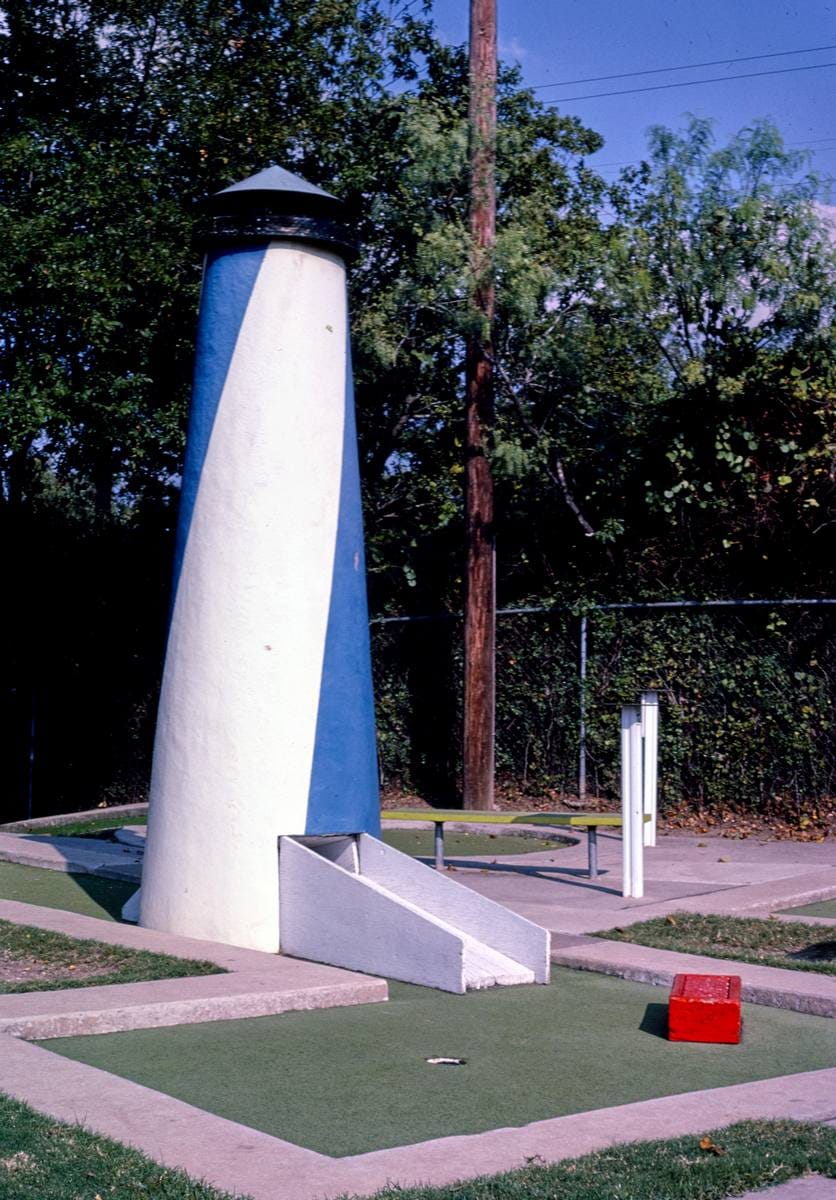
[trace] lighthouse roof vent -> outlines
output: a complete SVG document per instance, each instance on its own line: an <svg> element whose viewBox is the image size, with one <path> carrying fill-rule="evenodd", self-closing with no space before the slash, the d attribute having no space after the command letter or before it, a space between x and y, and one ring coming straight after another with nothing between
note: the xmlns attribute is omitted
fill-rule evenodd
<svg viewBox="0 0 836 1200"><path fill-rule="evenodd" d="M356 240L344 223L343 204L337 197L282 167L273 165L208 197L205 207L210 216L210 224L205 240L210 247L232 243L253 244L278 239L318 242L348 257L356 253Z"/></svg>

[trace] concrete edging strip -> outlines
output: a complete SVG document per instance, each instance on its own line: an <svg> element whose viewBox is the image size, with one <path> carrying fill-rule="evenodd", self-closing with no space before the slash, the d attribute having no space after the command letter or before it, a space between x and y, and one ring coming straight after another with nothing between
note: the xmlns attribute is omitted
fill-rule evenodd
<svg viewBox="0 0 836 1200"><path fill-rule="evenodd" d="M57 815L25 819L0 825L0 832L18 833L43 828L50 828L90 820L105 820L118 817L134 817L148 813L148 802L137 802L122 805L108 806Z"/></svg>
<svg viewBox="0 0 836 1200"><path fill-rule="evenodd" d="M280 979L245 973L236 973L40 992L26 992L0 996L0 1033L26 1039L44 1039L101 1034L223 1020L268 1016L289 1012L378 1002L387 1000L387 984L382 980L324 982L282 986Z"/></svg>
<svg viewBox="0 0 836 1200"><path fill-rule="evenodd" d="M575 969L592 971L655 985L670 986L675 975L681 973L732 974L741 976L742 987L741 996L744 1001L824 1017L836 1017L836 976L752 964L652 948L635 944L588 938L575 945L562 945L552 951L552 961L558 965Z"/></svg>
<svg viewBox="0 0 836 1200"><path fill-rule="evenodd" d="M208 960L223 968L226 973L151 981L0 995L0 1032L22 1038L39 1039L123 1031L386 1001L389 987L383 979L317 963L169 934L15 901L0 901L0 918L77 937L185 958Z"/></svg>
<svg viewBox="0 0 836 1200"><path fill-rule="evenodd" d="M59 1120L71 1122L130 1145L169 1167L176 1167L219 1188L259 1200L320 1200L346 1193L369 1194L391 1183L403 1186L437 1185L520 1167L534 1155L550 1163L626 1142L685 1135L748 1118L832 1119L836 1112L836 1068L672 1096L536 1122L527 1126L445 1138L338 1159L332 1159L217 1116L104 1071L51 1054L48 1049L0 1035L0 1090Z"/></svg>

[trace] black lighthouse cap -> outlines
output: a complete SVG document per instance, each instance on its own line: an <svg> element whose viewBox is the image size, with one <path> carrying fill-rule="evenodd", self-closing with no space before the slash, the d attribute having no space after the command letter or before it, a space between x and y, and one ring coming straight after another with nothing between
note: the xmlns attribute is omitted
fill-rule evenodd
<svg viewBox="0 0 836 1200"><path fill-rule="evenodd" d="M282 167L272 166L211 196L203 206L209 215L208 228L202 240L209 247L232 243L255 244L278 238L318 243L334 250L346 257L353 257L357 252L357 243L344 222L342 201Z"/></svg>

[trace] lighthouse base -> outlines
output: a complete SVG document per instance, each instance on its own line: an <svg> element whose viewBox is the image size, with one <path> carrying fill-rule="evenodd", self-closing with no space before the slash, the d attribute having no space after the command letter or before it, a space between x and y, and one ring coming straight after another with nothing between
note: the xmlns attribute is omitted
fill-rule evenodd
<svg viewBox="0 0 836 1200"><path fill-rule="evenodd" d="M549 982L549 932L364 833L347 836L319 837L283 837L279 838L280 950L289 955L458 993L491 986Z"/></svg>

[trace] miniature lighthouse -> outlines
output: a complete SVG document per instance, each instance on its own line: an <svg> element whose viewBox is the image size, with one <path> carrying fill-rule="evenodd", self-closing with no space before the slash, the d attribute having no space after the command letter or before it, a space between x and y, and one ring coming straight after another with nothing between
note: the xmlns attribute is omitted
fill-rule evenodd
<svg viewBox="0 0 836 1200"><path fill-rule="evenodd" d="M157 726L140 924L275 952L279 936L276 840L279 835L378 832L379 810L359 482L348 329L345 259L352 241L338 219L341 205L335 198L277 166L214 195L198 330L195 378L177 539L170 629Z"/></svg>
<svg viewBox="0 0 836 1200"><path fill-rule="evenodd" d="M199 321L194 388L177 537L170 627L156 732L142 892L127 905L125 915L150 928L271 952L277 951L457 991L499 983L547 982L549 933L381 843L359 478L350 356L345 264L353 246L337 199L277 166L214 195Z"/></svg>

